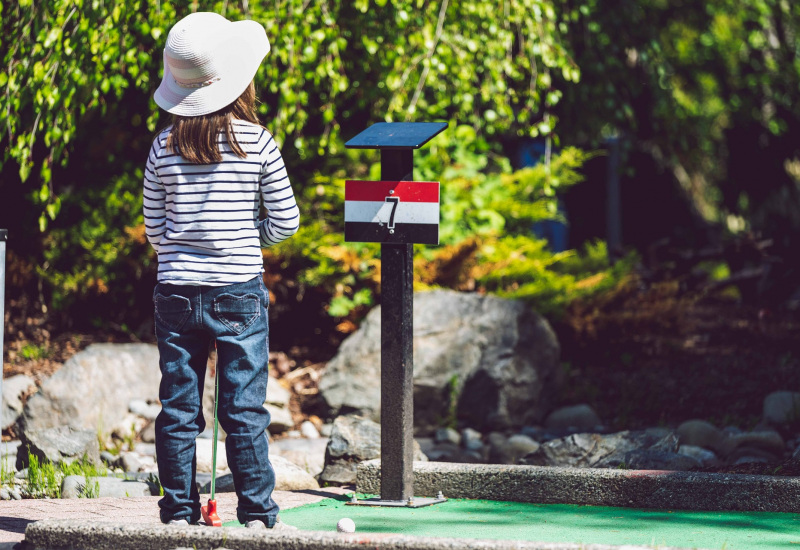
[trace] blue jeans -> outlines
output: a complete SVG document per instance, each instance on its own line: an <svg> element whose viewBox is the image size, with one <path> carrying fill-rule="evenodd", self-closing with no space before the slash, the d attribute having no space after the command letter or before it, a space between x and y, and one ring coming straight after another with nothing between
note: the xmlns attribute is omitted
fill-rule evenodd
<svg viewBox="0 0 800 550"><path fill-rule="evenodd" d="M248 282L223 286L198 286L157 284L154 293L156 334L159 348L161 373L160 396L162 410L156 420L156 447L159 476L165 494L159 502L161 520L185 519L194 524L201 518L200 499L195 481L196 465L196 438L205 428L201 405L209 347L216 339L218 378L218 416L220 424L226 433L226 453L238 498L237 517L241 523L259 518L271 527L275 523L279 509L272 497L275 481L275 474L268 457L268 439L265 431L271 418L264 406L268 376L268 294L259 275Z"/></svg>

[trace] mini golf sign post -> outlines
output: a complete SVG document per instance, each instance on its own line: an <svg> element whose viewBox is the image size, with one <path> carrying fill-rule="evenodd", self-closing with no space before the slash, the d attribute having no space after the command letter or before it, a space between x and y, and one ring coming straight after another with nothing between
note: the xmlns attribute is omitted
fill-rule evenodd
<svg viewBox="0 0 800 550"><path fill-rule="evenodd" d="M413 498L413 244L439 244L439 182L413 182L413 152L445 129L447 123L376 123L347 142L345 147L356 149L379 149L381 153L381 181L347 181L345 185L345 242L381 242L381 494L379 499L356 500L355 494L348 505L420 507L446 501L441 494L436 498Z"/></svg>

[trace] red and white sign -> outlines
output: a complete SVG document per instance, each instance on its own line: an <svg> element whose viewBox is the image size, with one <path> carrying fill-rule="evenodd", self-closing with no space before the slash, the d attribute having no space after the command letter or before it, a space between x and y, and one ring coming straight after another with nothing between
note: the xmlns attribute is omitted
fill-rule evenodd
<svg viewBox="0 0 800 550"><path fill-rule="evenodd" d="M364 181L346 180L345 185L345 241L356 242L410 243L431 244L438 244L439 212L439 182L395 181Z"/></svg>

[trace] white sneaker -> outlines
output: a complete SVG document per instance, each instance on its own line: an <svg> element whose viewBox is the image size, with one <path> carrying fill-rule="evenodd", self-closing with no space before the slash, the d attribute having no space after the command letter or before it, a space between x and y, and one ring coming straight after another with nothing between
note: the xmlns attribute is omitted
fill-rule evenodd
<svg viewBox="0 0 800 550"><path fill-rule="evenodd" d="M263 521L259 520L252 520L246 522L245 527L251 529L267 529L266 525Z"/></svg>
<svg viewBox="0 0 800 550"><path fill-rule="evenodd" d="M189 522L185 519L173 519L168 522L168 525L184 526L188 526Z"/></svg>

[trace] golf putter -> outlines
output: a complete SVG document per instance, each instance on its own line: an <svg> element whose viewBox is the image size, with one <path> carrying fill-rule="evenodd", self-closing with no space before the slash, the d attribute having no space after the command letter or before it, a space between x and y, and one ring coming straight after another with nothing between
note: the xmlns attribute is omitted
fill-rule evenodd
<svg viewBox="0 0 800 550"><path fill-rule="evenodd" d="M201 507L201 513L206 525L216 527L222 527L222 522L217 513L217 504L215 498L216 464L217 455L218 419L217 414L219 378L218 365L218 355L216 339L214 343L215 351L215 378L214 401L214 420L213 439L212 456L211 491L210 498L207 505Z"/></svg>

